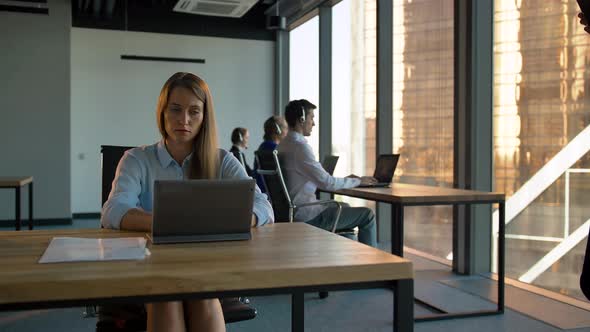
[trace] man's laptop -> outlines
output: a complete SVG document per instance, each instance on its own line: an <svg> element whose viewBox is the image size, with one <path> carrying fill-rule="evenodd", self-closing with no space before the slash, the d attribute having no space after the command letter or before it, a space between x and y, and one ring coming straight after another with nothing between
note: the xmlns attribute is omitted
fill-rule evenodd
<svg viewBox="0 0 590 332"><path fill-rule="evenodd" d="M357 187L386 187L390 185L400 156L399 154L383 154L378 157L373 177L379 182L369 185L361 185Z"/></svg>
<svg viewBox="0 0 590 332"><path fill-rule="evenodd" d="M328 174L333 175L335 169L339 158L339 156L329 155L323 159L323 160L321 164L322 166L326 171Z"/></svg>
<svg viewBox="0 0 590 332"><path fill-rule="evenodd" d="M151 239L153 244L170 243L239 240L247 240L251 238L250 229L255 189L255 182L252 178L245 180L156 180L154 184L154 196L153 217Z"/></svg>

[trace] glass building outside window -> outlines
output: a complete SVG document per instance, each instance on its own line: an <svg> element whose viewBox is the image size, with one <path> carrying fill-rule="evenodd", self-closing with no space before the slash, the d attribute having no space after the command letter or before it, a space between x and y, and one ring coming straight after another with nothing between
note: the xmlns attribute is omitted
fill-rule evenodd
<svg viewBox="0 0 590 332"><path fill-rule="evenodd" d="M400 153L401 157L394 181L409 183L451 187L453 183L453 97L454 93L453 46L453 0L426 0L422 1L394 0L394 28L393 35L394 55L393 110L394 153ZM376 0L343 0L334 7L332 16L333 24L333 57L332 61L333 107L333 140L332 150L340 159L335 174L342 177L351 173L371 175L375 167L376 135ZM452 248L452 209L448 207L418 207L406 209L406 245L445 258ZM346 201L373 207L374 203L342 197Z"/></svg>
<svg viewBox="0 0 590 332"><path fill-rule="evenodd" d="M363 175L372 175L375 163L376 143L376 130L375 126L376 112L376 0L342 0L332 8L332 154L339 156L338 162L334 175L342 177L350 174ZM342 196L338 196L338 200L346 201L352 205L374 207L374 202Z"/></svg>
<svg viewBox="0 0 590 332"><path fill-rule="evenodd" d="M494 27L494 168L495 190L507 193L507 210L506 269L508 277L585 300L579 289L579 281L590 220L590 209L587 199L590 188L590 160L587 143L590 139L590 94L585 94L590 82L590 36L585 33L576 16L579 10L575 1L549 0L495 0Z"/></svg>
<svg viewBox="0 0 590 332"><path fill-rule="evenodd" d="M394 180L398 182L445 187L453 187L454 119L454 0L393 0L393 19L393 152L401 154ZM452 207L405 207L405 241L408 246L445 259L452 248Z"/></svg>

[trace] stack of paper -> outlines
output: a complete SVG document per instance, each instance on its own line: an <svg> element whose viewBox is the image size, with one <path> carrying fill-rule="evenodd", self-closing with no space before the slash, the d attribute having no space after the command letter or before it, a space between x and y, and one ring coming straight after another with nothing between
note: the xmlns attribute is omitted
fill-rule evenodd
<svg viewBox="0 0 590 332"><path fill-rule="evenodd" d="M51 263L64 262L87 261L129 260L139 260L144 258L149 252L146 247L146 239L141 237L125 238L101 238L97 239L87 238L61 237L54 237L38 263Z"/></svg>

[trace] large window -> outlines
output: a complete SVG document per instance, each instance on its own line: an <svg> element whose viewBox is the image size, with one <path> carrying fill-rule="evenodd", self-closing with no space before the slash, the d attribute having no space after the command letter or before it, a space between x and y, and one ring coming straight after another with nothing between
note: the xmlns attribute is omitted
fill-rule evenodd
<svg viewBox="0 0 590 332"><path fill-rule="evenodd" d="M440 186L453 186L453 90L454 86L453 67L453 0L394 0L394 69L393 114L394 152L402 154L395 181ZM343 0L333 8L333 55L332 59L333 109L333 153L341 157L335 174L342 176L352 173L371 175L375 166L376 139L376 0ZM452 247L451 234L452 209L443 207L405 208L408 222L406 228L406 245L446 258ZM360 200L357 204L368 204Z"/></svg>
<svg viewBox="0 0 590 332"><path fill-rule="evenodd" d="M289 100L306 99L312 103L319 107L319 18L316 16L298 27L290 31L289 38ZM317 109L315 116L315 121L316 125L312 131L311 136L307 138L317 159L319 155L319 113L323 110Z"/></svg>
<svg viewBox="0 0 590 332"><path fill-rule="evenodd" d="M375 163L376 128L375 130L376 107L376 0L343 0L333 7L332 18L332 126L332 153L339 156L335 176L346 176L350 174L365 175L372 174ZM375 205L363 200L357 200L347 197L339 198L358 205Z"/></svg>
<svg viewBox="0 0 590 332"><path fill-rule="evenodd" d="M454 92L454 45L453 41L454 11L454 0L393 0L393 23L394 78L393 85L393 143L394 153L401 153L395 181L405 183L422 184L434 186L453 187L453 162L454 140L453 136ZM452 207L415 207L405 209L406 221L406 245L445 258L452 248Z"/></svg>
<svg viewBox="0 0 590 332"><path fill-rule="evenodd" d="M590 38L578 23L576 17L579 10L575 1L550 0L495 0L494 81L494 136L495 190L507 193L507 275L512 278L583 299L578 283L590 221L590 209L587 199L590 188L590 159L586 142L590 141L590 94L586 94L590 78Z"/></svg>

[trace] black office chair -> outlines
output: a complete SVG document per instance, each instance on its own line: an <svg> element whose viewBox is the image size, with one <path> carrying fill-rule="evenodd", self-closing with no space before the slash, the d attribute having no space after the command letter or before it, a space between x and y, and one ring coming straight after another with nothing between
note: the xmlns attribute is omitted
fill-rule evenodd
<svg viewBox="0 0 590 332"><path fill-rule="evenodd" d="M255 156L258 167L257 173L261 175L272 205L276 222L294 222L294 215L296 209L308 206L321 205L335 205L337 208L337 213L331 228L331 232L347 237L356 232L353 230L341 230L337 231L337 229L342 207L340 203L334 200L320 200L315 202L295 205L291 199L286 186L286 179L280 165L281 165L277 151L259 151L255 151ZM328 292L319 292L319 297L324 298L328 296Z"/></svg>
<svg viewBox="0 0 590 332"><path fill-rule="evenodd" d="M147 314L143 304L132 304L130 305L120 305L102 306L98 308L98 321L96 327L96 332L134 332L146 330ZM117 167L120 160L126 151L133 147L119 146L101 145L101 152L102 180L102 205L105 203L111 190ZM248 300L239 298L225 298L220 300L226 324L255 318L257 314L256 309L247 304ZM91 314L97 310L92 307L86 307L86 315Z"/></svg>
<svg viewBox="0 0 590 332"><path fill-rule="evenodd" d="M255 151L256 160L259 167L258 172L262 177L274 211L275 222L293 222L295 210L304 207L318 205L335 205L337 208L337 213L330 231L336 233L336 230L340 216L342 207L340 203L334 200L322 200L314 202L295 205L291 199L286 186L286 179L281 169L279 158L278 154L276 150L270 151Z"/></svg>

